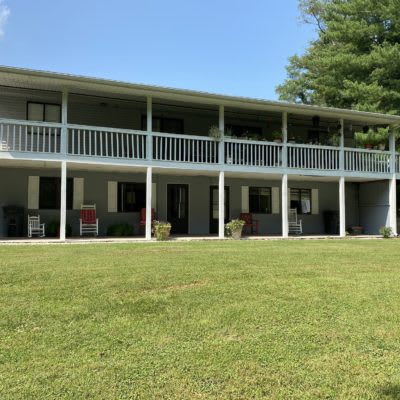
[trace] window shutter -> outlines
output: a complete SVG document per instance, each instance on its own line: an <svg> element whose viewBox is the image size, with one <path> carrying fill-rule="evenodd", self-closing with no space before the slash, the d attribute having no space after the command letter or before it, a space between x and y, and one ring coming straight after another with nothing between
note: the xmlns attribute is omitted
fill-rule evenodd
<svg viewBox="0 0 400 400"><path fill-rule="evenodd" d="M84 178L74 178L73 181L73 209L77 210L81 209L82 204L84 204Z"/></svg>
<svg viewBox="0 0 400 400"><path fill-rule="evenodd" d="M118 186L118 182L114 181L108 181L108 212L116 212L118 211L117 198L118 198L117 194Z"/></svg>
<svg viewBox="0 0 400 400"><path fill-rule="evenodd" d="M242 186L241 188L242 206L242 210L241 208L242 213L248 213L249 211L249 187L247 186Z"/></svg>
<svg viewBox="0 0 400 400"><path fill-rule="evenodd" d="M157 207L157 193L156 189L157 187L156 183L152 183L152 192L151 207L155 209L156 211Z"/></svg>
<svg viewBox="0 0 400 400"><path fill-rule="evenodd" d="M39 176L29 176L28 181L28 209L39 209Z"/></svg>
<svg viewBox="0 0 400 400"><path fill-rule="evenodd" d="M271 202L272 210L272 214L279 214L280 210L279 197L279 188L277 187L272 187L271 192L272 197Z"/></svg>
<svg viewBox="0 0 400 400"><path fill-rule="evenodd" d="M319 214L319 190L317 189L312 189L311 194L311 199L312 211L311 209L312 214Z"/></svg>

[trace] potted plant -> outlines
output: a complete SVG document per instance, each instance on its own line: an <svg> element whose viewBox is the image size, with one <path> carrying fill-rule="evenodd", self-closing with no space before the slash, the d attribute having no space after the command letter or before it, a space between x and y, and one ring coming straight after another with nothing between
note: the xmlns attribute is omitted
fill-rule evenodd
<svg viewBox="0 0 400 400"><path fill-rule="evenodd" d="M282 132L278 130L274 131L273 130L272 135L273 141L276 143L281 143L282 141Z"/></svg>
<svg viewBox="0 0 400 400"><path fill-rule="evenodd" d="M171 225L169 222L155 221L153 223L153 232L157 241L164 241L168 240L170 235Z"/></svg>
<svg viewBox="0 0 400 400"><path fill-rule="evenodd" d="M382 236L384 238L391 238L393 236L393 232L391 227L383 226L379 229L379 232Z"/></svg>
<svg viewBox="0 0 400 400"><path fill-rule="evenodd" d="M382 150L386 149L386 141L387 143L389 133L388 128L378 128L375 130L371 128L364 132L355 132L355 142L358 147L363 147L367 149L378 148Z"/></svg>
<svg viewBox="0 0 400 400"><path fill-rule="evenodd" d="M223 133L219 127L215 125L214 125L209 128L208 136L216 141L220 141L222 139L223 135Z"/></svg>
<svg viewBox="0 0 400 400"><path fill-rule="evenodd" d="M328 145L338 147L340 144L340 135L338 134L334 134L330 136L329 135L328 141Z"/></svg>
<svg viewBox="0 0 400 400"><path fill-rule="evenodd" d="M233 239L238 240L241 238L242 232L243 227L245 223L245 221L238 219L234 219L225 225L225 226L227 234L233 238Z"/></svg>

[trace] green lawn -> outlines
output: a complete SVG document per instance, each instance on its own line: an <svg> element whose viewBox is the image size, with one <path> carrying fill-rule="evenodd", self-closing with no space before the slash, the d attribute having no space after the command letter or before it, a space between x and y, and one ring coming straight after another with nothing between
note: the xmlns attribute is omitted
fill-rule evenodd
<svg viewBox="0 0 400 400"><path fill-rule="evenodd" d="M400 399L400 240L241 241L174 243L23 246L0 246L0 399L285 399Z"/></svg>

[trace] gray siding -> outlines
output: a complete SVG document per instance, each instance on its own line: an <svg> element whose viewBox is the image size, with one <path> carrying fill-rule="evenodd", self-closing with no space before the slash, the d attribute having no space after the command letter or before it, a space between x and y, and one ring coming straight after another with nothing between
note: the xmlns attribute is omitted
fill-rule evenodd
<svg viewBox="0 0 400 400"><path fill-rule="evenodd" d="M364 228L364 232L367 234L378 234L380 227L389 225L389 181L376 181L378 182L361 183L359 187L360 192L359 195L359 201L360 223Z"/></svg>
<svg viewBox="0 0 400 400"><path fill-rule="evenodd" d="M184 183L189 185L189 233L195 235L204 235L209 233L209 200L210 186L219 184L217 177L198 176L154 175L153 180L157 185L157 213L159 219L165 220L167 216L166 192L168 183ZM109 225L122 222L129 223L134 226L135 234L139 233L138 223L139 219L138 213L109 213L107 202L107 181L145 182L145 173L114 173L79 171L69 171L68 177L84 177L84 201L89 204L96 203L98 215L100 222L100 234L105 235ZM380 226L386 224L388 208L388 185L386 181L360 185L360 207L358 207L358 184L346 184L347 225L361 223L365 228L367 233L377 233ZM5 235L5 230L1 207L5 205L17 205L26 208L28 197L27 188L29 175L46 176L60 176L60 170L42 169L0 168L0 184L2 189L0 195L0 235ZM323 215L324 211L338 210L338 183L289 181L289 188L319 188L319 215L302 215L304 234L321 234L325 233ZM280 181L256 179L246 179L226 178L225 184L230 187L230 219L239 217L241 210L241 186L280 187ZM281 214L255 214L254 218L258 219L260 224L260 234L269 235L281 235ZM79 233L79 210L67 210L67 221L72 227L74 236ZM34 214L40 213L42 220L48 223L52 220L59 220L59 210L30 210Z"/></svg>

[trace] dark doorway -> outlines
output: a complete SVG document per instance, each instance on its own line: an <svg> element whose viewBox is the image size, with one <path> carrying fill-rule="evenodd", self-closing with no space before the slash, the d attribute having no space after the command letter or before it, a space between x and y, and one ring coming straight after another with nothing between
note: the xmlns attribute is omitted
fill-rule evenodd
<svg viewBox="0 0 400 400"><path fill-rule="evenodd" d="M214 234L218 233L218 225L219 205L218 186L210 186L210 208L209 206L210 212L210 234ZM225 201L225 214L224 223L227 223L229 219L229 187L225 186L225 193L224 197Z"/></svg>
<svg viewBox="0 0 400 400"><path fill-rule="evenodd" d="M188 196L189 192L187 184L167 184L167 219L171 224L171 234L188 234L188 219L189 201Z"/></svg>

